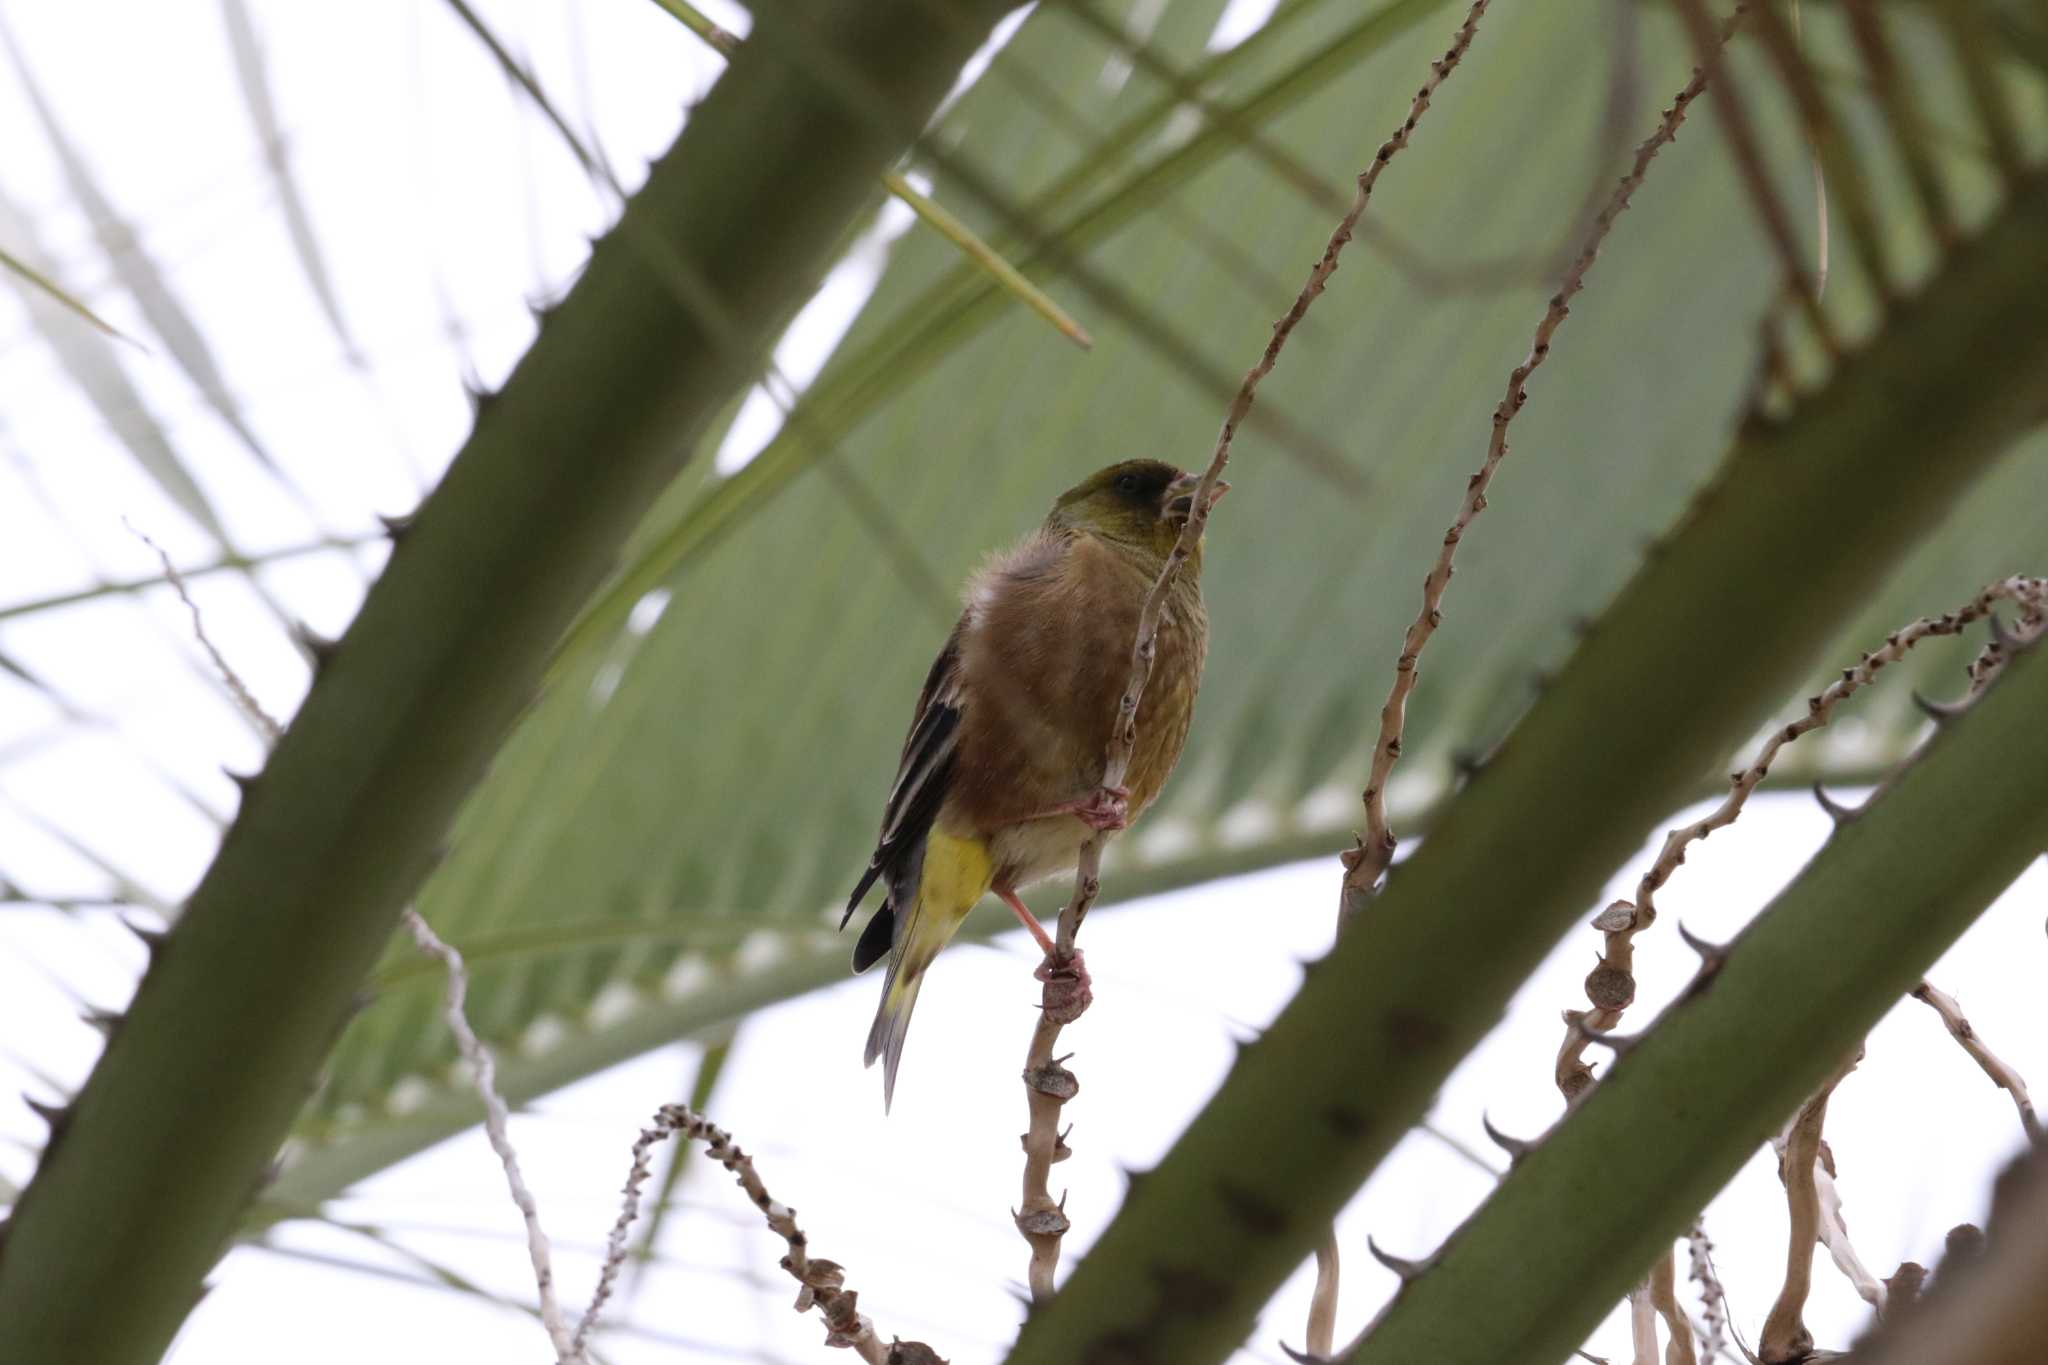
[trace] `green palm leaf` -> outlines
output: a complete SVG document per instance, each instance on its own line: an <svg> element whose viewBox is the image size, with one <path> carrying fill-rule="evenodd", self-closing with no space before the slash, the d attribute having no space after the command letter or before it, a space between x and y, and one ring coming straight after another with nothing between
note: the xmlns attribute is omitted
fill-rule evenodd
<svg viewBox="0 0 2048 1365"><path fill-rule="evenodd" d="M1199 461L1219 408L1127 318L1094 319L1096 353L1073 353L925 234L910 234L794 427L736 477L672 496L640 533L638 555L557 660L552 687L471 804L422 908L454 943L529 945L478 963L476 1023L506 1047L505 1084L520 1099L843 974L847 945L828 928L863 858L911 696L948 623L889 569L835 481L803 477L824 438L913 538L913 553L951 579L1024 528L1074 474L1127 453ZM1363 499L1336 497L1271 436L1245 436L1206 572L1218 643L1189 755L1158 813L1115 853L1106 889L1123 896L1344 845L1389 658L1456 492L1484 443L1484 414L1545 296L1544 280L1491 291L1434 293L1361 251L1260 400L1363 471ZM1609 600L1720 461L1776 276L1717 137L1697 127L1673 149L1615 241L1524 418L1489 521L1464 552L1450 616L1413 709L1396 805L1405 831L1453 792L1459 763L1492 747L1572 644L1574 623ZM1162 138L1175 101L1142 70L1105 92L1101 32L1046 6L934 134L973 180L996 176L1098 274L1123 282L1181 338L1223 364L1251 356L1285 297L1253 303L1212 250L1305 261L1329 226L1326 209L1275 164L1215 129ZM1565 232L1605 164L1600 85L1532 75L1577 70L1606 33L1596 13L1533 16L1499 13L1405 167L1374 205L1447 270ZM1437 35L1412 27L1431 7L1398 1L1367 13L1303 3L1228 60L1199 54L1213 7L1174 5L1149 44L1298 161L1340 183L1398 112ZM348 1030L283 1184L297 1198L319 1198L474 1119L426 990L392 982ZM2038 444L1969 491L1948 535L1924 544L1867 600L1843 638L1862 639L2048 549L2034 514L2048 483ZM1855 738L1817 746L1786 779L1867 777L1899 754L1923 723L1901 688L1874 699ZM1878 179L1899 256L1923 268L1930 255L1894 168ZM1675 24L1646 19L1642 69L1682 72L1691 62ZM1853 331L1877 325L1864 282L1841 272L1828 302ZM1108 134L1093 146L1068 143L1046 115L1047 94ZM1803 167L1799 126L1790 118L1769 125L1780 165ZM1974 216L1994 202L1989 178L1965 163L1956 180ZM1157 212L1167 196L1210 234L1194 241ZM1960 91L1935 86L1934 115L1967 124ZM975 196L940 173L939 194L959 206ZM1054 279L1060 257L1012 257Z"/></svg>

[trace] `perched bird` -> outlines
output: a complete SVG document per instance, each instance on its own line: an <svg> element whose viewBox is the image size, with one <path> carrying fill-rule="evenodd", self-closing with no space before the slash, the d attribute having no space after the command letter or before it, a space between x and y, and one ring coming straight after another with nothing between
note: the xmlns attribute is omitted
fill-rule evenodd
<svg viewBox="0 0 2048 1365"><path fill-rule="evenodd" d="M1054 945L1017 893L1031 883L1075 868L1082 844L1097 833L1121 830L1155 800L1180 756L1191 720L1206 651L1207 621L1200 590L1200 546L1182 569L1162 612L1153 673L1140 705L1127 789L1101 785L1142 606L1189 517L1199 478L1158 460L1133 460L1109 466L1059 496L1042 526L1013 548L992 557L968 583L965 609L925 679L887 802L877 847L847 906L842 928L878 878L887 892L853 952L856 973L889 958L883 996L866 1045L866 1064L883 1059L885 1108L892 1099L907 1028L925 971L983 895L993 889L1049 954ZM1218 480L1209 505L1229 488Z"/></svg>

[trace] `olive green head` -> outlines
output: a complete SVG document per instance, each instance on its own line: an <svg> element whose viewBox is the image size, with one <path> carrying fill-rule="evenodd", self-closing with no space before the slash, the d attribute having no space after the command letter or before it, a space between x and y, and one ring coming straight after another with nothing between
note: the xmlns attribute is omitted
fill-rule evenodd
<svg viewBox="0 0 2048 1365"><path fill-rule="evenodd" d="M1061 529L1086 531L1111 541L1145 549L1163 557L1170 552L1188 518L1200 478L1159 460L1137 459L1109 465L1059 496L1048 518L1048 524ZM1211 508L1230 486L1220 479L1214 486L1209 502Z"/></svg>

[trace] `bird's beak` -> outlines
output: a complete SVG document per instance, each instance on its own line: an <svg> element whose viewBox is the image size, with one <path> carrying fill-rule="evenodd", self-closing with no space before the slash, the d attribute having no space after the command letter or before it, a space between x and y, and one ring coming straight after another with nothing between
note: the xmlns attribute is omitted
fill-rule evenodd
<svg viewBox="0 0 2048 1365"><path fill-rule="evenodd" d="M1168 486L1166 508L1169 515L1185 518L1191 514L1194 495L1201 483L1201 476L1196 474L1184 474ZM1207 506L1212 509L1230 489L1231 485L1226 481L1218 479L1212 487Z"/></svg>

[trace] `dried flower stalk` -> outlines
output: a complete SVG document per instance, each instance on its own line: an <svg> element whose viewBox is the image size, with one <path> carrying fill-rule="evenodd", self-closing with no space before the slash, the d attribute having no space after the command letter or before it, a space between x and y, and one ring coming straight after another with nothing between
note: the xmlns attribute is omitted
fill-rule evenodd
<svg viewBox="0 0 2048 1365"><path fill-rule="evenodd" d="M448 979L443 1014L485 1107L484 1125L489 1143L500 1160L509 1192L523 1219L535 1282L539 1315L553 1345L559 1365L585 1365L581 1335L569 1333L555 1289L550 1243L539 1219L537 1201L526 1184L509 1133L509 1110L495 1084L495 1059L470 1026L465 1012L468 972L459 951L442 941L417 910L407 907L402 920L420 951L441 961ZM165 576L190 614L193 630L233 699L272 744L284 733L281 723L267 711L209 637L200 611L175 564L156 542L132 525L128 528L156 552L164 567Z"/></svg>
<svg viewBox="0 0 2048 1365"><path fill-rule="evenodd" d="M2043 1132L2024 1081L2017 1071L1994 1054L1982 1041L1954 998L1924 980L1911 994L1935 1011L1950 1034L1995 1084L2010 1094L2017 1109L2022 1127L2030 1142L2038 1144L2043 1141Z"/></svg>
<svg viewBox="0 0 2048 1365"><path fill-rule="evenodd" d="M1204 532L1213 493L1227 463L1235 433L1252 408L1258 386L1274 367L1289 338L1326 287L1386 165L1404 148L1433 95L1467 50L1490 0L1475 0L1452 43L1415 96L1406 119L1358 177L1355 196L1289 310L1276 322L1262 355L1245 376L1224 417L1211 458L1192 497L1189 517L1142 607L1127 676L1100 786L1122 787L1135 749L1137 712L1154 666L1157 635L1166 599ZM1027 1275L1033 1303L1044 1303L1052 1296L1061 1240L1069 1226L1061 1201L1052 1200L1047 1183L1052 1164L1068 1155L1058 1123L1064 1103L1078 1092L1078 1081L1053 1053L1062 1027L1078 1018L1091 1001L1088 979L1075 945L1078 930L1099 891L1102 835L1084 842L1079 856L1073 894L1059 916L1055 950L1038 969L1045 988L1024 1071L1030 1123L1022 1139L1025 1155L1022 1203L1012 1217L1031 1248Z"/></svg>
<svg viewBox="0 0 2048 1365"><path fill-rule="evenodd" d="M2019 616L2010 634L1999 632L1968 667L1971 698L1981 692L2011 656L2015 642L2033 638L2048 620L2048 580L2016 574L1988 585L1954 612L1919 619L1886 637L1885 643L1807 701L1808 714L1772 732L1749 767L1730 775L1731 792L1716 809L1691 824L1669 832L1657 859L1639 880L1634 900L1616 900L1592 922L1606 936L1599 962L1585 981L1590 1011L1567 1011L1567 1033L1556 1063L1556 1082L1569 1099L1583 1093L1593 1076L1582 1054L1593 1038L1614 1028L1633 999L1632 948L1634 936L1656 920L1655 894L1684 863L1689 846L1735 821L1783 747L1830 722L1836 705L1872 683L1880 671L1929 637L1957 635L1974 622L1989 617L2000 601L2016 604Z"/></svg>
<svg viewBox="0 0 2048 1365"><path fill-rule="evenodd" d="M1421 610L1405 634L1392 688L1382 708L1369 779L1363 794L1366 831L1342 857L1346 867L1340 914L1356 915L1369 903L1392 860L1398 842L1386 809L1386 788L1401 751L1407 701L1417 681L1419 656L1442 622L1441 603L1452 576L1455 551L1467 529L1487 505L1485 493L1508 451L1507 427L1527 401L1527 382L1548 356L1552 343L1616 219L1628 206L1658 151L1674 139L1692 103L1706 86L1707 73L1699 69L1666 110L1657 130L1637 148L1633 163L1595 219L1586 240L1537 327L1529 354L1509 375L1506 395L1493 412L1491 437L1482 467L1470 477L1456 518L1446 532L1436 562L1425 579Z"/></svg>
<svg viewBox="0 0 2048 1365"><path fill-rule="evenodd" d="M492 1054L470 1027L464 1007L469 974L459 952L441 940L417 911L407 907L403 921L421 951L442 961L448 980L443 1016L470 1071L476 1088L485 1105L484 1127L490 1144L501 1163L510 1194L524 1221L542 1323L554 1347L559 1365L581 1365L585 1358L579 1339L567 1327L555 1289L549 1241L541 1225L536 1200L526 1184L509 1133L509 1111L495 1084L495 1064Z"/></svg>
<svg viewBox="0 0 2048 1365"><path fill-rule="evenodd" d="M1703 1218L1696 1218L1687 1235L1689 1262L1688 1279L1698 1284L1703 1329L1700 1344L1702 1356L1709 1361L1718 1359L1726 1348L1727 1318L1726 1294L1712 1260L1713 1244L1704 1227Z"/></svg>
<svg viewBox="0 0 2048 1365"><path fill-rule="evenodd" d="M1404 149L1435 94L1469 49L1490 0L1475 0L1442 57L1431 64L1430 74L1416 92L1405 118L1378 150L1372 162L1359 174L1354 202L1330 237L1325 250L1290 312L1275 325L1274 336L1258 368L1248 375L1239 395L1242 408L1248 411L1255 383L1271 368L1281 346L1338 266L1339 255L1354 233L1384 168ZM1316 1278L1307 1319L1304 1346L1310 1358L1327 1358L1334 1349L1336 1317L1341 1295L1341 1255L1334 1224L1315 1250ZM1225 444L1242 414L1235 404L1220 444Z"/></svg>
<svg viewBox="0 0 2048 1365"><path fill-rule="evenodd" d="M632 1149L632 1164L624 1185L621 1212L608 1239L606 1260L590 1305L573 1339L579 1351L605 1304L627 1252L627 1233L638 1214L641 1187L649 1176L651 1150L674 1135L705 1143L707 1154L735 1176L736 1181L763 1216L768 1228L785 1241L788 1251L778 1264L801 1286L794 1305L799 1314L817 1308L827 1328L826 1346L852 1349L870 1365L944 1365L929 1347L919 1342L883 1342L868 1318L858 1312L857 1292L845 1288L844 1269L837 1263L808 1255L808 1239L795 1220L795 1210L774 1200L753 1167L752 1158L733 1141L732 1136L682 1104L666 1104L656 1111L650 1126L642 1131Z"/></svg>

